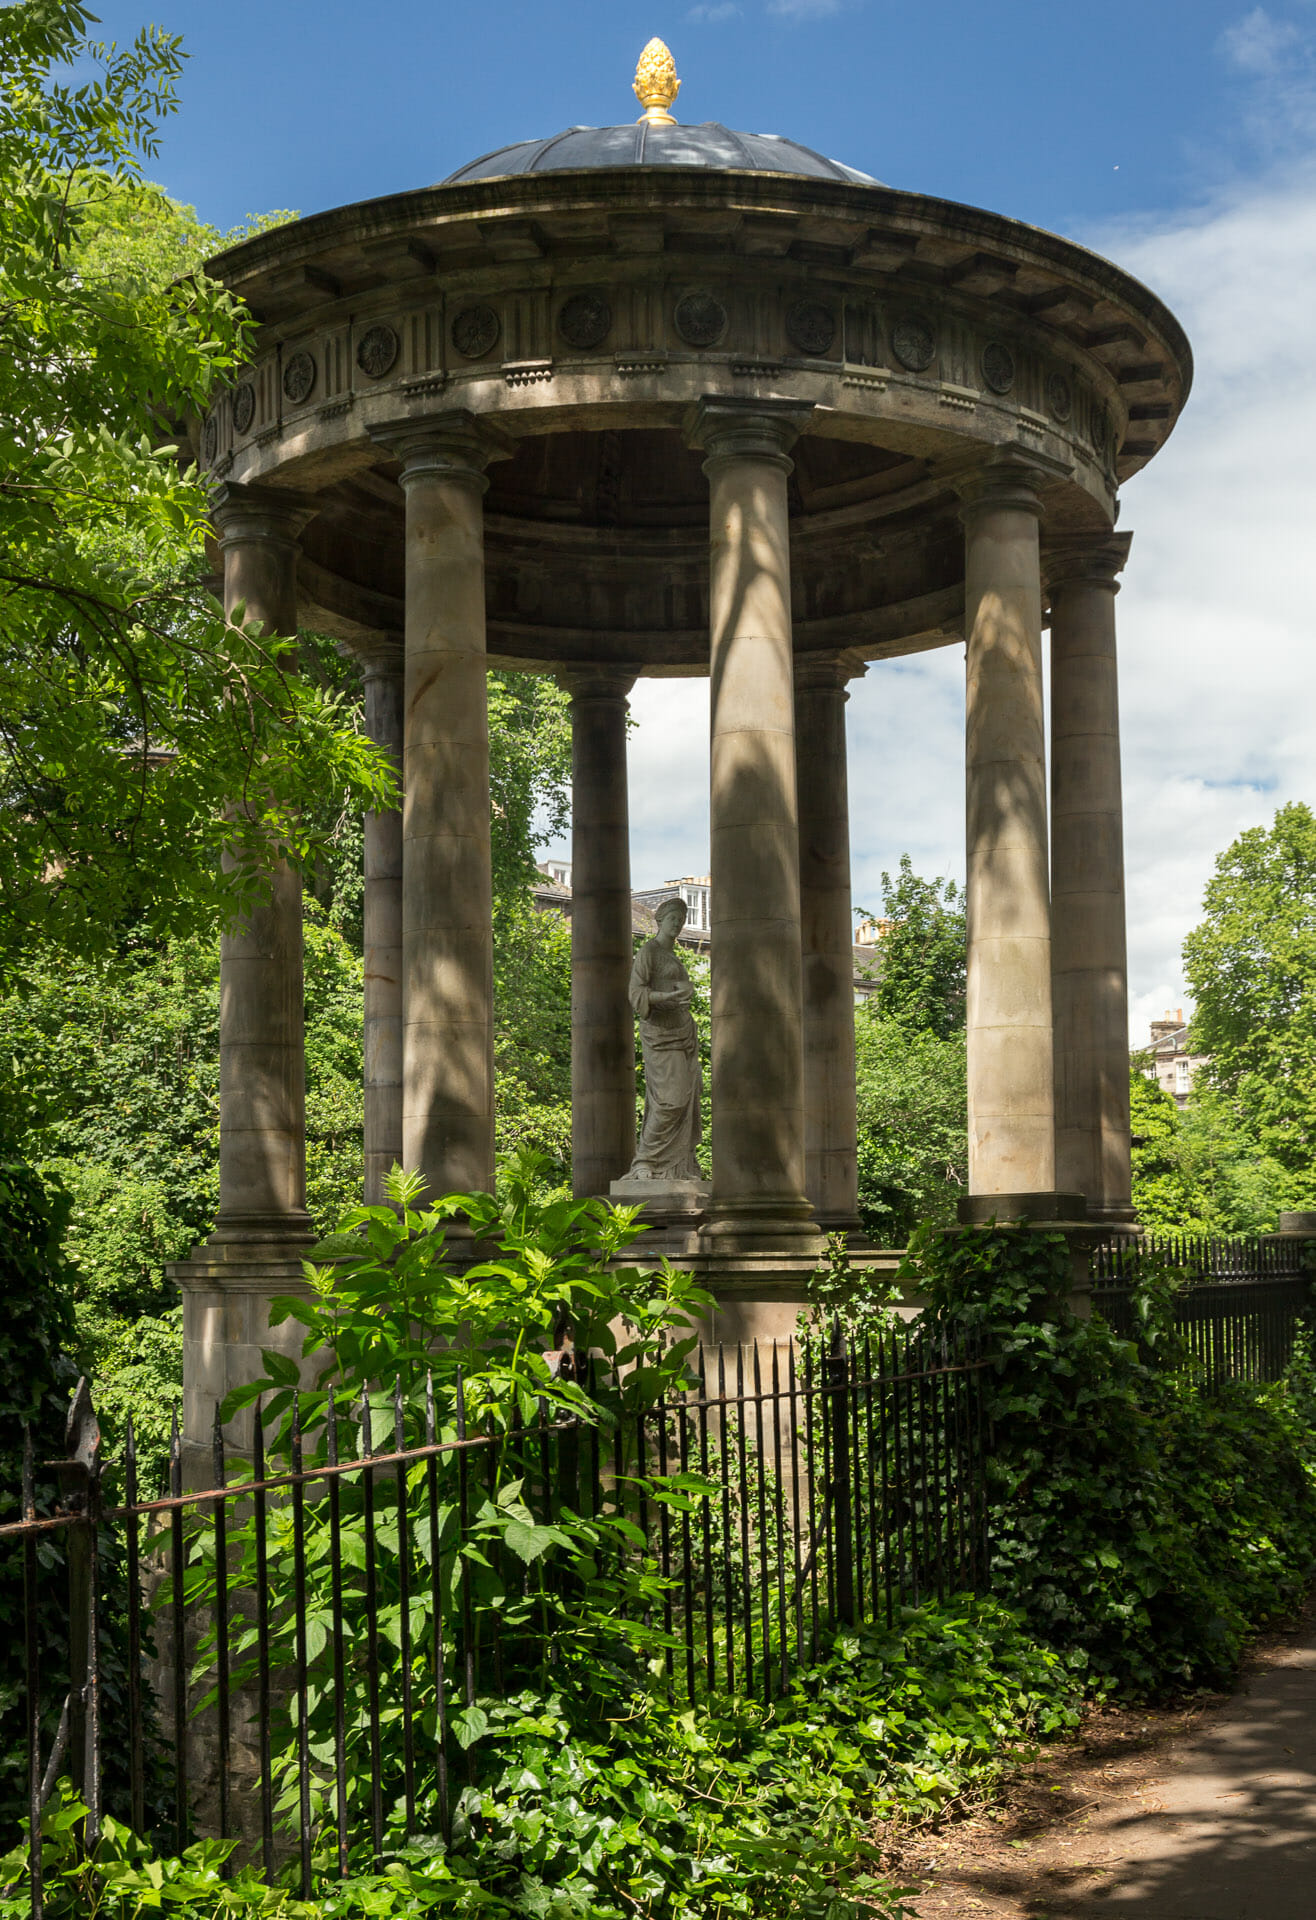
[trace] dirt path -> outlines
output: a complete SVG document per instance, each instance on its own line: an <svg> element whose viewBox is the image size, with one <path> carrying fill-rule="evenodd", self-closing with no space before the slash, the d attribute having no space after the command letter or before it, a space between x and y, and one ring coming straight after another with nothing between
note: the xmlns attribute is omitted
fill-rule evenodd
<svg viewBox="0 0 1316 1920"><path fill-rule="evenodd" d="M1019 1773L994 1809L910 1838L896 1853L901 1878L923 1889L909 1908L921 1920L1080 1920L1111 1913L1153 1920L1316 1920L1316 1596L1298 1623L1258 1648L1234 1693L1186 1711L1102 1712L1091 1714L1080 1739Z"/></svg>

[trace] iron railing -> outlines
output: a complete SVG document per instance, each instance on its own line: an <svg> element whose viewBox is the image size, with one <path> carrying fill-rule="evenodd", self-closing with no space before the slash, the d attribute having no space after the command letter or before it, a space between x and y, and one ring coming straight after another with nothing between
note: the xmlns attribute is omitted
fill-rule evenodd
<svg viewBox="0 0 1316 1920"><path fill-rule="evenodd" d="M539 1405L536 1418L491 1418L488 1431L468 1431L460 1376L449 1421L441 1422L433 1394L369 1393L351 1408L320 1397L304 1430L297 1398L280 1424L256 1409L250 1454L235 1459L217 1425L211 1485L186 1490L177 1432L164 1494L140 1499L130 1436L116 1504L85 1385L73 1405L59 1501L40 1512L29 1449L21 1521L0 1528L0 1547L22 1554L26 1583L26 1709L32 1912L41 1915L40 1817L62 1768L86 1803L91 1837L107 1809L159 1843L181 1847L200 1832L235 1838L270 1871L291 1860L304 1893L316 1873L383 1856L387 1840L425 1829L449 1835L469 1766L461 1718L569 1653L588 1579L632 1636L638 1680L694 1702L720 1692L771 1698L820 1655L835 1627L893 1620L900 1605L987 1584L983 1356L968 1343L913 1325L863 1340L843 1336L696 1352L686 1390L616 1419L592 1361L566 1352L557 1359L604 1411L598 1422ZM128 1678L111 1779L102 1740L107 1629L99 1560L106 1548L125 1573L116 1630ZM490 1504L512 1500L530 1528L596 1528L590 1567L556 1541L521 1561L490 1523ZM68 1697L43 1685L35 1622L44 1600L68 1596Z"/></svg>
<svg viewBox="0 0 1316 1920"><path fill-rule="evenodd" d="M1149 1234L1141 1237L1117 1236L1095 1247L1092 1258L1092 1303L1117 1333L1136 1340L1146 1326L1145 1305L1155 1290L1167 1291L1186 1362L1214 1387L1232 1379L1260 1383L1279 1380L1291 1361L1298 1329L1310 1323L1313 1304L1311 1243L1294 1237L1268 1236L1217 1237Z"/></svg>

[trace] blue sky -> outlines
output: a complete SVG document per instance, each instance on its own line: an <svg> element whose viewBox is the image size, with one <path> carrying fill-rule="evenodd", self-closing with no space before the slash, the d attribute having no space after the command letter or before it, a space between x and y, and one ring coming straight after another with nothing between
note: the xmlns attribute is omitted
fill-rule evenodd
<svg viewBox="0 0 1316 1920"><path fill-rule="evenodd" d="M653 32L669 40L683 80L678 117L791 135L898 186L976 203L1068 234L1116 258L1169 300L1195 343L1197 387L1169 446L1123 493L1121 525L1135 534L1119 610L1133 1038L1145 1042L1148 1018L1187 1001L1178 957L1216 853L1291 798L1316 805L1316 599L1311 580L1316 534L1316 0L1140 0L998 0L993 8L958 0L692 0L690 5L371 5L295 0L117 0L101 7L104 34L125 38L149 18L183 35L193 57L153 175L221 228L271 208L317 209L438 180L466 160L507 141L635 118L629 83L640 47ZM922 873L962 874L962 647L876 665L852 690L848 714L856 904L876 905L881 875L907 849ZM707 682L638 684L631 756L632 865L638 885L707 869Z"/></svg>
<svg viewBox="0 0 1316 1920"><path fill-rule="evenodd" d="M395 0L387 7L333 0L153 0L101 6L103 33L125 39L147 18L183 35L190 54L181 114L169 129L158 170L165 185L222 227L272 206L307 211L434 181L486 149L574 124L607 124L635 118L629 84L637 52L652 32L669 40L683 78L678 117L791 135L899 186L985 205L1058 230L1191 201L1253 159L1259 131L1247 124L1254 76L1232 56L1230 36L1247 12L1227 0L1105 0L1104 5L1002 0L993 7L943 0L704 0L699 4L432 4Z"/></svg>

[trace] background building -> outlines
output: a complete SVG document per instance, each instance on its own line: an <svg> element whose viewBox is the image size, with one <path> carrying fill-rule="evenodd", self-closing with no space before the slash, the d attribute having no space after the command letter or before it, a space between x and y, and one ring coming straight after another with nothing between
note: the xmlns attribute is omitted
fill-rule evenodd
<svg viewBox="0 0 1316 1920"><path fill-rule="evenodd" d="M1144 1069L1147 1077L1156 1081L1162 1090L1172 1096L1181 1108L1185 1105L1197 1072L1210 1056L1192 1051L1189 1042L1189 1028L1184 1019L1183 1008L1172 1011L1167 1009L1163 1017L1150 1025L1149 1063Z"/></svg>

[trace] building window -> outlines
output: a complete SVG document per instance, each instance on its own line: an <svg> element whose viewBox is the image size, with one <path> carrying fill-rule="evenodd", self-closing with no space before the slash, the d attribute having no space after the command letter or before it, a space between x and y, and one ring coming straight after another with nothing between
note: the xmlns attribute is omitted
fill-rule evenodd
<svg viewBox="0 0 1316 1920"><path fill-rule="evenodd" d="M1191 1068L1189 1060L1180 1058L1175 1062L1175 1090L1177 1095L1185 1095L1190 1091L1191 1083Z"/></svg>
<svg viewBox="0 0 1316 1920"><path fill-rule="evenodd" d="M687 907L688 913L688 922L692 928L705 932L708 927L708 889L697 885L681 887L680 894Z"/></svg>

